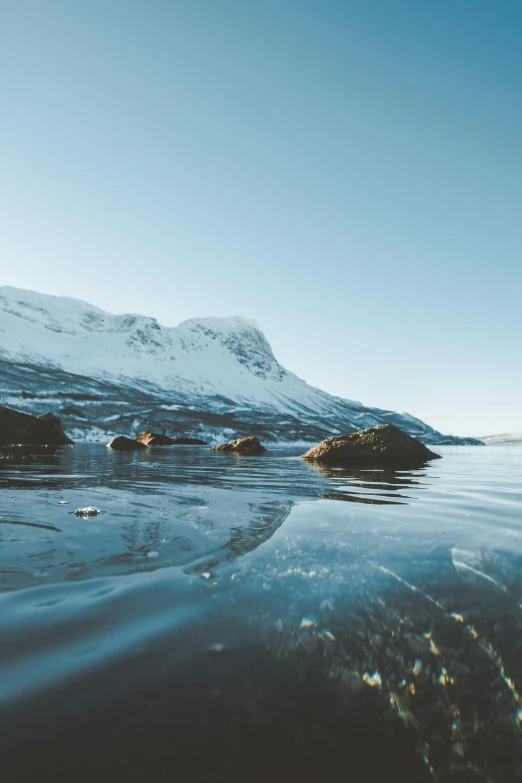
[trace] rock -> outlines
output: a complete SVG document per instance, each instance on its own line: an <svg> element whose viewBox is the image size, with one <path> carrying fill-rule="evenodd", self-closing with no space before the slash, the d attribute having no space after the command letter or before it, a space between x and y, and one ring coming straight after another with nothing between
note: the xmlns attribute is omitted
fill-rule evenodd
<svg viewBox="0 0 522 783"><path fill-rule="evenodd" d="M115 450L136 450L145 449L146 445L143 443L125 436L115 436L106 447Z"/></svg>
<svg viewBox="0 0 522 783"><path fill-rule="evenodd" d="M236 454L251 455L259 455L265 452L266 450L262 445L257 437L253 436L239 439L212 447L212 450L228 452Z"/></svg>
<svg viewBox="0 0 522 783"><path fill-rule="evenodd" d="M180 438L176 438L172 441L176 445L208 445L209 442L194 438L187 438L181 437Z"/></svg>
<svg viewBox="0 0 522 783"><path fill-rule="evenodd" d="M64 433L60 419L52 413L48 413L38 416L34 416L4 407L0 405L0 446L13 445L70 445L74 442Z"/></svg>
<svg viewBox="0 0 522 783"><path fill-rule="evenodd" d="M142 432L134 439L137 441L142 443L147 446L158 446L181 445L207 445L205 441L193 438L172 438L166 435L149 432Z"/></svg>
<svg viewBox="0 0 522 783"><path fill-rule="evenodd" d="M174 440L167 435L150 432L141 432L134 440L137 442L142 444L146 446L168 446L174 444Z"/></svg>
<svg viewBox="0 0 522 783"><path fill-rule="evenodd" d="M384 424L354 433L327 439L302 455L304 459L332 465L355 467L366 466L370 467L411 468L419 467L428 461L439 457L420 442L393 425Z"/></svg>

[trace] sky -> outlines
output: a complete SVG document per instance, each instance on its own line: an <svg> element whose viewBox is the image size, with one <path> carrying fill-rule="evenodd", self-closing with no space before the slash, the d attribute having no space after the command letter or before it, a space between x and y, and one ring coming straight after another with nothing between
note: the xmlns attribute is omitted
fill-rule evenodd
<svg viewBox="0 0 522 783"><path fill-rule="evenodd" d="M315 386L365 404L410 412L447 434L483 435L522 429L522 3L515 0L29 0L0 0L0 284L81 298L112 312L143 312L170 326L192 317L241 315L257 320L280 362Z"/></svg>

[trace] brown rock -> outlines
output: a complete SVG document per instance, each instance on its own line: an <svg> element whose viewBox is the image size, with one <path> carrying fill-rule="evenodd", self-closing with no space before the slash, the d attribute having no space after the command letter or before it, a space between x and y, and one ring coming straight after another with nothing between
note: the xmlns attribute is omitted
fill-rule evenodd
<svg viewBox="0 0 522 783"><path fill-rule="evenodd" d="M212 450L228 452L235 454L250 455L259 455L265 452L266 450L262 445L257 437L253 436L239 439L212 447Z"/></svg>
<svg viewBox="0 0 522 783"><path fill-rule="evenodd" d="M182 437L173 439L173 445L208 445L208 442L199 439L193 438L187 438Z"/></svg>
<svg viewBox="0 0 522 783"><path fill-rule="evenodd" d="M134 440L146 446L166 446L171 445L174 443L173 439L168 436L163 434L159 434L151 432L141 432Z"/></svg>
<svg viewBox="0 0 522 783"><path fill-rule="evenodd" d="M74 442L64 433L60 419L51 413L34 416L4 407L0 405L0 445L70 445Z"/></svg>
<svg viewBox="0 0 522 783"><path fill-rule="evenodd" d="M365 466L372 467L409 468L419 467L429 460L440 457L416 439L391 424L384 424L354 433L327 439L304 454L303 458L308 460L333 465L355 467Z"/></svg>
<svg viewBox="0 0 522 783"><path fill-rule="evenodd" d="M193 438L186 438L182 437L176 438L172 438L166 435L149 432L142 432L134 439L137 441L142 443L147 446L159 446L182 445L207 445L205 441Z"/></svg>
<svg viewBox="0 0 522 783"><path fill-rule="evenodd" d="M129 438L125 436L116 436L107 444L107 448L115 450L138 450L147 448L145 444L133 439Z"/></svg>

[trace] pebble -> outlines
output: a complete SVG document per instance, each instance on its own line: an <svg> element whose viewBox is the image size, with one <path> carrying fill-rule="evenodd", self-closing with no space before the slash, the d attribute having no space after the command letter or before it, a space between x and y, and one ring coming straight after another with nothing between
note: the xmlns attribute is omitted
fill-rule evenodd
<svg viewBox="0 0 522 783"><path fill-rule="evenodd" d="M382 678L378 672L374 672L373 676L367 673L363 674L363 679L366 684L371 687L377 688L378 690L382 690Z"/></svg>

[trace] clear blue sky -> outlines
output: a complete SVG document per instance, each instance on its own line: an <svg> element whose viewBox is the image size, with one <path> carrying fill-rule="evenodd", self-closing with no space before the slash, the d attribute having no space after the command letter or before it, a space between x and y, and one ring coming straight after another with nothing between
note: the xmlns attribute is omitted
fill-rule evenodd
<svg viewBox="0 0 522 783"><path fill-rule="evenodd" d="M112 312L146 312L168 325L201 315L243 315L257 319L282 363L310 382L331 392L369 404L409 411L445 432L467 435L522 429L522 3L517 0L119 0L0 0L1 171L0 176L0 283L80 297Z"/></svg>

